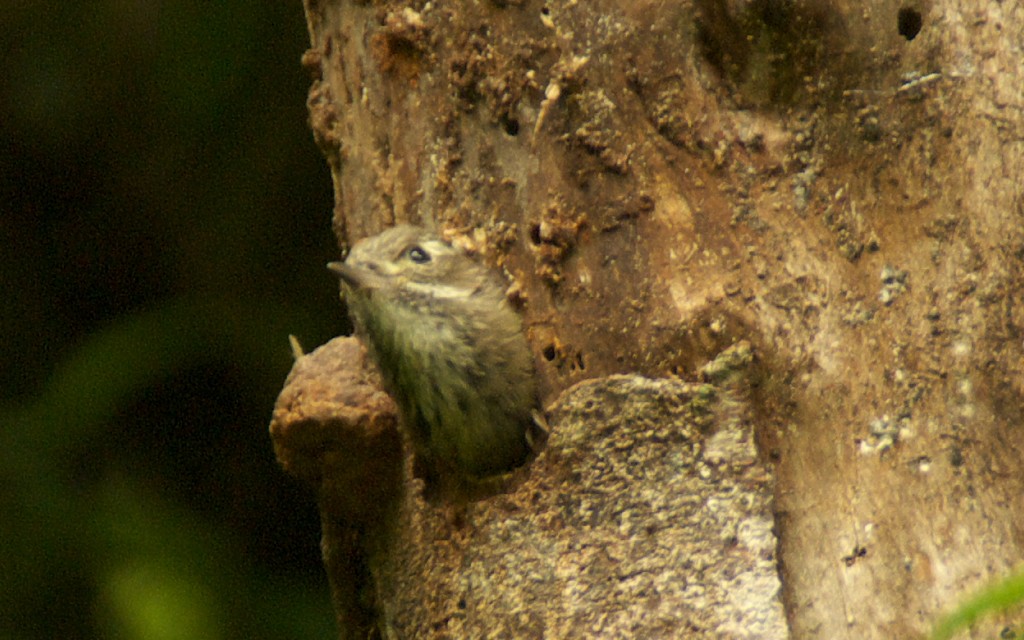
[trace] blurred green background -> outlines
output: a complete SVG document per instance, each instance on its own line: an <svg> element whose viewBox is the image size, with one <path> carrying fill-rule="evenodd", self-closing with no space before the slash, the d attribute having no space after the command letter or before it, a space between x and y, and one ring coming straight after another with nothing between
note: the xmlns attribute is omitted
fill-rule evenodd
<svg viewBox="0 0 1024 640"><path fill-rule="evenodd" d="M0 14L0 326L3 335L0 400L0 638L327 638L336 635L326 581L319 557L319 522L312 493L277 469L267 431L273 401L291 364L287 335L294 332L309 350L345 329L335 281L323 267L337 252L330 230L331 180L308 129L305 99L310 80L298 62L309 41L300 2L107 1L6 2Z"/></svg>

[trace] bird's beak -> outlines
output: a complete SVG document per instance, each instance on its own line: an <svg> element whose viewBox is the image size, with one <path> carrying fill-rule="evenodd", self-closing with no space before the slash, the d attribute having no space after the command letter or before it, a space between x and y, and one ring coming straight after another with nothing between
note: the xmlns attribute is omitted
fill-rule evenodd
<svg viewBox="0 0 1024 640"><path fill-rule="evenodd" d="M360 287L361 275L360 270L354 268L339 261L327 263L327 268L340 278L345 283L356 288Z"/></svg>
<svg viewBox="0 0 1024 640"><path fill-rule="evenodd" d="M380 278L376 274L369 270L359 267L336 261L327 264L327 268L340 278L342 282L352 289L360 289L373 288L375 282Z"/></svg>

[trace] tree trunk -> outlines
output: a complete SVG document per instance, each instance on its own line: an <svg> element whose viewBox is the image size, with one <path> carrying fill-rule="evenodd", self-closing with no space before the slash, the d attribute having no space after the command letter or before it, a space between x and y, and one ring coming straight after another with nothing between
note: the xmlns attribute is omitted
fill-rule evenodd
<svg viewBox="0 0 1024 640"><path fill-rule="evenodd" d="M475 250L507 276L522 304L548 407L551 434L547 447L504 493L455 511L424 504L406 470L403 490L371 516L330 496L377 482L379 467L354 482L313 474L324 506L325 548L344 637L917 638L966 591L1020 563L1024 544L1021 396L1024 389L1024 209L1022 205L1024 9L1012 2L799 0L366 2L305 0L312 45L303 62L315 75L309 102L313 131L332 168L336 192L334 227L342 247L402 220L431 226ZM1005 625L995 618L973 628L974 637L994 638ZM291 404L275 413L276 435L287 420Z"/></svg>

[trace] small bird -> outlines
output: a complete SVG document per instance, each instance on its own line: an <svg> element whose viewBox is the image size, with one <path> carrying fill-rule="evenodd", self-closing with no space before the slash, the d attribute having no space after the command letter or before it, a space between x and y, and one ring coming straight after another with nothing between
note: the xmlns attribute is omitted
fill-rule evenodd
<svg viewBox="0 0 1024 640"><path fill-rule="evenodd" d="M340 277L352 322L380 369L388 391L395 398L416 457L417 474L424 478L429 492L448 493L448 487L463 488L507 472L524 463L532 448L538 402L534 359L524 336L521 319L508 301L503 287L490 271L459 249L419 226L399 225L355 244L345 262L332 262L327 267Z"/></svg>

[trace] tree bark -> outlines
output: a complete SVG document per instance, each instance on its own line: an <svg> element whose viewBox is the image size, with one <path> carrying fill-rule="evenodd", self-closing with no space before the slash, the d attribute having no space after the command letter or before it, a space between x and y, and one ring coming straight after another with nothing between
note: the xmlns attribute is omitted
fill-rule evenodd
<svg viewBox="0 0 1024 640"><path fill-rule="evenodd" d="M329 565L344 637L535 637L918 638L961 594L1021 562L1024 542L1021 409L1024 386L1024 186L1024 83L1020 83L1024 10L1015 3L766 0L367 2L305 0L312 44L303 61L314 74L309 101L313 132L332 168L336 192L334 227L342 247L402 220L437 228L504 272L522 306L550 414L549 446L501 494L453 513L423 503L412 479L374 517L353 516L330 497L341 481L315 480L324 506L325 555L342 543L359 561ZM992 618L973 628L971 637L995 637L1007 624Z"/></svg>

